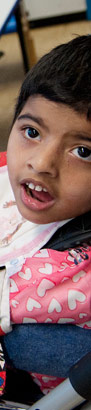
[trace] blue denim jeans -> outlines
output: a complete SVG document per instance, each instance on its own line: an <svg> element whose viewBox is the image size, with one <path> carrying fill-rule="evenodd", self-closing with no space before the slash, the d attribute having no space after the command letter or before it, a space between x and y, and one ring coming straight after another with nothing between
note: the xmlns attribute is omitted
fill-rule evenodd
<svg viewBox="0 0 91 410"><path fill-rule="evenodd" d="M13 325L13 331L3 337L2 336L3 345L5 352L6 362L16 368L28 371L33 372L56 376L63 377L67 377L69 373L69 369L81 358L87 353L91 350L91 334L90 330L84 329L77 326L71 325L49 324L26 324L22 325Z"/></svg>

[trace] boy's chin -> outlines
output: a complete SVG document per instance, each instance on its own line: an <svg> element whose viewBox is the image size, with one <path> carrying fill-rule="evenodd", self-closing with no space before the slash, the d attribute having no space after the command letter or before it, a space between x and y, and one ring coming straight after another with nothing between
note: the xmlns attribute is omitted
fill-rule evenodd
<svg viewBox="0 0 91 410"><path fill-rule="evenodd" d="M40 225L45 224L56 222L57 222L56 220L54 221L52 217L48 217L48 219L46 214L45 216L43 212L35 212L28 210L24 209L24 207L21 207L20 204L17 204L17 207L19 212L23 218L24 219L27 221L31 222L32 223Z"/></svg>

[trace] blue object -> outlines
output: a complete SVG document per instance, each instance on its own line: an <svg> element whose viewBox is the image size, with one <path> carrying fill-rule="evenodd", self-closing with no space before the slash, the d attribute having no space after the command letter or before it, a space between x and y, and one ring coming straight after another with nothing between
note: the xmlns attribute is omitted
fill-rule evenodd
<svg viewBox="0 0 91 410"><path fill-rule="evenodd" d="M1 376L0 378L0 387L3 385L4 381L4 380Z"/></svg>
<svg viewBox="0 0 91 410"><path fill-rule="evenodd" d="M79 360L88 353L91 349L91 331L88 329L84 329L78 326L70 325L66 324L62 325L58 324L26 324L22 325L13 325L13 331L9 333L2 337L3 349L5 348L5 355L6 363L11 364L11 366L22 370L61 377L68 377L70 368Z"/></svg>
<svg viewBox="0 0 91 410"><path fill-rule="evenodd" d="M4 34L16 32L17 30L17 25L16 20L14 15L12 15L10 19L6 25L4 30Z"/></svg>
<svg viewBox="0 0 91 410"><path fill-rule="evenodd" d="M0 27L0 34L3 34L7 32L11 32L10 29L7 29L8 30L10 31L6 31L6 26L10 20L11 16L12 18L12 13L13 13L15 8L17 5L19 1L20 0L12 0L12 6L10 11L10 6L8 11L8 8L6 8L6 14L7 15L3 16L3 20ZM7 7L9 3L10 2L7 2ZM13 19L13 24L15 24L14 20ZM12 27L12 22L11 25Z"/></svg>
<svg viewBox="0 0 91 410"><path fill-rule="evenodd" d="M87 5L87 19L90 20L91 20L91 0L88 0L86 1Z"/></svg>

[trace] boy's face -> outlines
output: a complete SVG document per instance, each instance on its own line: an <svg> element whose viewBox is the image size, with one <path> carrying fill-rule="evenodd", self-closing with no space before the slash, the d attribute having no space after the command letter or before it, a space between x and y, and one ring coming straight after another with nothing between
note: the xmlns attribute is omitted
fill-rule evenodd
<svg viewBox="0 0 91 410"><path fill-rule="evenodd" d="M10 135L7 154L9 175L18 208L23 217L28 220L39 224L48 223L55 221L59 221L72 218L91 210L91 122L86 120L85 115L80 115L68 106L50 101L40 96L36 96L28 99L13 127Z"/></svg>

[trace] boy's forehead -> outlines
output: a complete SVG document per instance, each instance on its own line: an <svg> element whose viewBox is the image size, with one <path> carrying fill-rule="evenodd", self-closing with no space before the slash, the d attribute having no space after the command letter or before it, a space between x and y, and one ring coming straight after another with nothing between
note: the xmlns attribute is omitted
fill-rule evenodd
<svg viewBox="0 0 91 410"><path fill-rule="evenodd" d="M70 105L66 104L62 102L58 102L53 100L51 100L39 94L37 95L33 95L29 97L28 98L24 105L22 111L21 109L21 113L26 111L27 109L30 111L36 111L36 113L40 113L42 117L42 115L46 115L47 112L47 116L49 111L52 112L54 111L55 115L58 114L58 115L62 113L63 116L63 114L68 117L68 116L72 118L73 116L77 118L80 120L82 119L87 120L87 118L86 113L82 113L79 111L75 109ZM90 121L91 120L87 121L90 122ZM45 109L46 107L46 111Z"/></svg>
<svg viewBox="0 0 91 410"><path fill-rule="evenodd" d="M40 125L45 126L47 127L49 124L49 127L54 125L56 123L57 127L59 126L70 127L74 130L77 129L86 130L91 133L91 120L86 118L86 114L78 112L70 106L65 104L54 101L52 101L40 95L33 95L35 96L30 96L27 100L18 118L23 118L23 116L27 119L32 119L37 123Z"/></svg>

